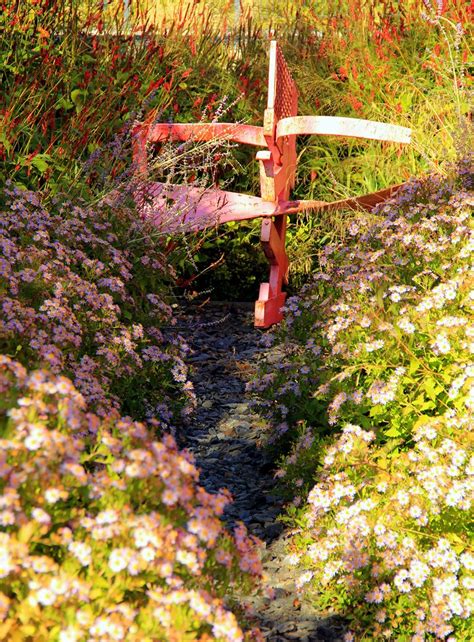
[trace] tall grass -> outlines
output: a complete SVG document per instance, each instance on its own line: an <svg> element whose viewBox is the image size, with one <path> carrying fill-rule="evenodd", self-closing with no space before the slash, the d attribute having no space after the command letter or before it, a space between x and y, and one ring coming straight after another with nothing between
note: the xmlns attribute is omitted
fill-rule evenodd
<svg viewBox="0 0 474 642"><path fill-rule="evenodd" d="M1 90L2 118L0 158L4 177L8 176L15 184L56 191L65 184L69 187L83 180L80 167L90 154L110 143L115 134L123 135L136 119L176 116L185 110L184 120L200 119L204 106L217 104L220 90L224 90L226 66L213 30L207 18L209 11L202 9L178 15L172 25L163 32L151 29L146 12L142 11L140 3L134 3L133 23L126 30L122 13L105 4L70 0L65 3L54 0L27 0L19 4L13 0L8 0L0 17L0 50L2 54ZM114 171L118 172L131 162L129 157L117 161ZM202 80L202 70L211 77Z"/></svg>
<svg viewBox="0 0 474 642"><path fill-rule="evenodd" d="M133 1L129 3L45 0L5 1L2 15L0 43L4 64L2 70L0 156L3 173L19 185L52 191L75 186L83 193L94 187L95 176L81 172L86 158L108 144L116 134L124 136L135 118L187 121L201 120L204 110L210 115L223 97L239 98L225 118L260 124L265 106L268 38L274 36L280 41L300 91L299 113L359 117L397 123L413 128L413 145L403 148L390 144L317 137L299 139L299 171L294 196L329 200L369 192L434 169L442 172L444 163L453 159L466 138L472 82L469 3L458 0L445 4L418 0L339 0L262 3L241 2L237 19L234 3L225 0L206 3ZM301 282L314 266L307 256L316 254L323 238L341 228L332 215L313 224L308 216L288 230L295 285ZM236 191L258 193L258 171L251 149L235 149L240 171L227 167L221 181ZM128 153L117 159L111 150L105 172L119 176L131 162ZM243 233L258 242L258 223L242 226ZM241 237L236 233L233 245L238 252Z"/></svg>

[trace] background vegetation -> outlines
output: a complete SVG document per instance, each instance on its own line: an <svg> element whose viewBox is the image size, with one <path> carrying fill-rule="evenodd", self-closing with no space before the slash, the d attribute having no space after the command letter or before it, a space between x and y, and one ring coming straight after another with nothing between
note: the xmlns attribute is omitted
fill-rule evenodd
<svg viewBox="0 0 474 642"><path fill-rule="evenodd" d="M124 3L31 1L6 3L2 18L2 174L17 184L53 192L66 187L83 193L91 187L106 189L97 176L83 171L84 161L93 153L108 159L107 181L121 176L129 162L126 144L120 153L110 145L115 134L125 140L132 121L141 118L187 122L211 117L223 100L232 105L226 111L225 120L260 123L265 103L268 39L272 33L281 43L300 92L299 111L303 114L325 114L371 118L413 127L414 143L409 147L370 142L315 137L299 140L300 166L295 196L333 199L367 192L420 175L453 158L463 136L460 124L470 109L467 93L472 71L468 30L470 26L469 2L458 0L439 7L416 0L402 2L353 0L315 3L288 3L269 7L266 18L244 3L236 23L229 3L223 8L212 3L173 3L173 10L165 10L166 22L153 30L146 3L132 2L124 18ZM312 215L291 226L289 249L292 261L292 284L299 286L313 267L313 259L327 235L333 236L342 226L325 215L322 221ZM251 150L241 148L232 155L238 166L223 163L214 181L235 190L258 193L258 171ZM202 246L196 256L198 268L186 268L184 282L224 254L229 272L243 260L239 234L221 230L211 239L215 254ZM210 271L195 284L197 290L215 287L214 296L220 297L226 265L219 276ZM258 246L258 223L238 228ZM249 271L240 297L258 284L258 266L254 277Z"/></svg>
<svg viewBox="0 0 474 642"><path fill-rule="evenodd" d="M209 289L213 297L228 296L231 282L237 298L251 298L266 270L257 260L258 225L232 225L206 235L173 239L159 236L136 215L129 134L136 119L189 121L214 118L259 124L265 104L268 40L277 36L300 90L300 112L371 118L413 127L414 144L405 148L371 142L312 138L299 140L300 165L295 196L328 199L361 194L415 176L430 175L426 182L412 183L396 202L374 215L306 216L289 226L292 289L309 282L301 298L288 301L287 322L275 339L283 354L279 369L261 371L259 393L276 425L274 437L285 435L281 473L295 499L288 518L300 532L293 542L302 571L298 586L327 585L323 596L313 593L317 604L344 613L358 639L468 639L472 631L472 539L469 527L472 468L472 332L467 318L473 299L468 262L472 245L469 210L472 205L471 129L472 67L470 2L363 0L279 3L264 15L243 4L237 21L232 5L195 3L164 8L162 15L149 16L147 4L44 0L4 0L0 14L1 98L0 335L0 485L0 638L71 641L85 639L241 640L244 636L232 598L234 587L249 588L261 574L255 543L241 528L226 534L220 520L228 496L204 493L190 457L178 451L169 432L193 413L194 396L185 365L186 342L174 333L170 303L184 285L191 297ZM211 147L188 151L178 164L170 147L156 151L156 171L187 181L258 193L257 167L250 150ZM396 501L401 509L396 515L386 509Z"/></svg>

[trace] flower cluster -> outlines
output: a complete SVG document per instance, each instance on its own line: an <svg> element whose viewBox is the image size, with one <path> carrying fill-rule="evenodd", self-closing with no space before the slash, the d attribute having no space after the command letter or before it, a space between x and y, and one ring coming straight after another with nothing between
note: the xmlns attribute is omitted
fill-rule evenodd
<svg viewBox="0 0 474 642"><path fill-rule="evenodd" d="M261 574L259 543L238 525L234 536L223 529L222 515L231 498L226 490L212 495L199 486L199 474L189 453L178 451L173 437L165 433L159 441L156 432L193 411L194 397L185 362L187 343L175 332L171 308L159 293L166 292L166 261L161 249L127 208L74 206L61 196L46 207L36 193L8 188L8 203L0 221L0 335L3 351L0 360L0 637L54 639L64 642L84 640L160 640L200 638L239 641L245 636L224 599L230 586L249 589ZM147 424L121 416L125 412Z"/></svg>
<svg viewBox="0 0 474 642"><path fill-rule="evenodd" d="M220 518L230 498L226 492L211 495L198 485L199 474L189 453L179 451L171 435L158 442L145 425L124 417L103 419L87 411L85 399L67 378L39 370L29 374L21 364L3 355L0 360L0 384L3 413L0 418L3 438L0 442L0 525L0 629L3 637L25 639L33 633L39 639L78 640L171 640L207 634L209 639L239 641L245 637L223 600L228 585L248 583L262 574L255 540L248 537L242 524L233 537L225 531ZM92 430L97 439L86 438Z"/></svg>
<svg viewBox="0 0 474 642"><path fill-rule="evenodd" d="M401 635L416 642L427 639L467 639L472 631L472 534L473 461L472 443L474 374L472 366L473 343L472 318L474 299L472 272L472 195L464 190L466 170L458 182L456 177L435 177L410 183L393 201L379 208L377 221L360 220L347 244L325 247L314 282L288 301L285 326L275 334L272 350L278 354L277 368L272 357L261 368L255 390L276 424L284 420L294 444L279 473L297 496L288 510L296 517L300 532L293 546L306 569L298 582L308 592L324 583L325 599L350 619L353 630L348 639L397 639ZM298 383L298 394L294 394L293 381Z"/></svg>
<svg viewBox="0 0 474 642"><path fill-rule="evenodd" d="M414 447L394 457L392 445L376 448L369 446L375 438L374 433L352 425L345 426L340 438L327 450L319 482L308 494L305 530L307 549L302 551L302 562L310 569L316 581L323 584L335 596L343 584L350 593L352 601L357 603L356 630L372 620L371 639L393 638L411 632L413 642L429 638L444 639L455 631L464 640L471 629L474 604L472 597L474 560L469 525L474 494L473 418L449 412L442 416L422 419L414 430Z"/></svg>
<svg viewBox="0 0 474 642"><path fill-rule="evenodd" d="M286 326L283 345L273 348L279 353L284 350L276 369L270 361L252 388L262 396L262 404L281 420L313 418L323 404L326 409L326 421L331 426L347 420L365 425L368 414L393 429L397 424L400 436L409 436L411 427L420 413L446 403L452 408L471 405L471 378L462 376L473 354L472 327L469 321L473 309L472 276L469 265L473 244L470 216L472 199L469 193L457 190L447 179L432 177L428 182L413 181L397 196L397 200L381 209L379 221L374 226L361 220L358 233L347 246L326 246L320 260L320 270L298 297L291 297L286 306Z"/></svg>
<svg viewBox="0 0 474 642"><path fill-rule="evenodd" d="M10 202L0 218L0 336L4 351L31 367L47 367L55 373L68 375L83 395L89 407L102 416L120 409L133 413L147 419L156 416L166 424L170 419L165 406L185 409L193 405L193 394L182 359L187 349L185 342L165 335L159 328L172 323L170 307L154 292L167 279L160 248L143 233L139 243L131 241L140 231L131 211L73 205L61 198L47 209L36 194L13 188L6 191ZM140 385L134 385L139 375Z"/></svg>

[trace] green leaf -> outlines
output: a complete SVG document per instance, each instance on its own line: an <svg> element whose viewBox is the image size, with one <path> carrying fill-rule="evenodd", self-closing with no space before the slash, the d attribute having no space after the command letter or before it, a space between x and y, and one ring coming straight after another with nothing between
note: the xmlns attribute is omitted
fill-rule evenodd
<svg viewBox="0 0 474 642"><path fill-rule="evenodd" d="M75 89L71 91L71 99L74 104L76 108L76 112L79 113L81 110L86 100L87 96L87 91L80 89Z"/></svg>
<svg viewBox="0 0 474 642"><path fill-rule="evenodd" d="M384 306L384 290L379 288L376 292L375 294L378 306L381 308L385 307Z"/></svg>
<svg viewBox="0 0 474 642"><path fill-rule="evenodd" d="M412 94L410 93L406 93L399 96L399 99L404 112L410 111L409 110L412 104Z"/></svg>
<svg viewBox="0 0 474 642"><path fill-rule="evenodd" d="M62 109L66 111L70 110L74 107L74 103L66 97L65 96L61 96L59 100L57 101L56 105L56 109Z"/></svg>
<svg viewBox="0 0 474 642"><path fill-rule="evenodd" d="M12 639L7 637L7 636L14 623L14 619L8 619L7 621L0 625L0 639L6 640L7 639Z"/></svg>
<svg viewBox="0 0 474 642"><path fill-rule="evenodd" d="M6 134L4 131L0 131L0 143L2 143L5 148L6 152L9 153L12 148L11 144L6 136Z"/></svg>
<svg viewBox="0 0 474 642"><path fill-rule="evenodd" d="M385 410L384 406L380 404L373 406L370 410L369 414L371 417L375 417L384 414Z"/></svg>
<svg viewBox="0 0 474 642"><path fill-rule="evenodd" d="M391 428L383 432L385 436L393 438L401 436L401 434L398 428L394 427L391 427Z"/></svg>
<svg viewBox="0 0 474 642"><path fill-rule="evenodd" d="M435 400L440 392L444 391L443 390L442 386L440 386L436 380L430 377L423 381L423 387L427 394L430 399Z"/></svg>
<svg viewBox="0 0 474 642"><path fill-rule="evenodd" d="M42 154L38 154L31 160L31 164L42 174L48 169L49 165L46 159L49 159L50 157L46 155Z"/></svg>

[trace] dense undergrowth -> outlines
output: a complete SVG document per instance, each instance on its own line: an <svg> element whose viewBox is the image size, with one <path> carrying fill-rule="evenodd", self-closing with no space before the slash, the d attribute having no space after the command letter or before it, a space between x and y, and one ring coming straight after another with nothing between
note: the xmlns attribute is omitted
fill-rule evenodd
<svg viewBox="0 0 474 642"><path fill-rule="evenodd" d="M102 417L120 410L138 419L155 417L168 424L172 421L171 408L189 414L192 404L191 392L183 388L187 372L183 359L187 345L163 333L161 329L172 324L171 308L158 293L166 291L167 259L141 230L127 209L94 206L58 197L47 208L36 193L15 188L5 190L9 199L1 215L0 226L2 278L0 288L2 301L0 312L2 351L16 358L29 368L48 367L53 373L67 375L84 397L89 408Z"/></svg>
<svg viewBox="0 0 474 642"><path fill-rule="evenodd" d="M220 517L230 499L225 492L211 496L199 486L199 474L189 455L179 452L169 431L193 412L194 396L183 359L187 351L185 340L172 330L171 308L162 300L167 275L166 259L126 208L92 207L57 196L47 209L35 192L8 188L9 199L0 219L0 346L1 503L0 508L0 638L12 640L192 640L208 634L213 639L243 639L238 623L223 601L232 586L249 586L260 573L258 550L242 526L232 535L225 532Z"/></svg>
<svg viewBox="0 0 474 642"><path fill-rule="evenodd" d="M106 148L107 178L111 183L124 175L131 157L112 141L117 134L125 140L134 119L189 121L212 118L226 109L222 119L260 124L266 99L268 39L272 23L257 24L250 8L242 12L239 24L213 20L212 4L177 3L160 29L153 30L145 12L147 2L128 3L133 21L123 26L122 4L85 1L26 0L20 3L10 0L3 4L0 48L2 52L0 156L1 176L8 177L17 185L51 192L74 189L84 195L105 188L98 178L104 171L82 172L84 160ZM323 137L299 140L300 167L295 196L330 200L365 193L434 169L438 163L455 158L454 140L462 119L470 114L468 91L472 78L469 42L471 19L469 3L461 0L440 5L427 0L382 1L332 0L317 7L305 2L281 2L273 25L299 89L299 113L373 118L414 128L414 143L402 149L397 145ZM219 231L212 235L210 244L196 242L194 267L189 261L180 268L182 282L228 294L226 273L242 263L241 233ZM305 217L288 229L292 285L297 289L312 270L323 239L333 238L340 232L323 218ZM231 154L237 165L223 162L213 178L216 184L243 192L258 193L258 168L251 149L239 147ZM238 228L258 246L258 222ZM195 275L224 255L220 275L209 269L199 281ZM239 281L258 292L258 280L250 273Z"/></svg>
<svg viewBox="0 0 474 642"><path fill-rule="evenodd" d="M225 492L211 495L198 486L199 474L189 455L179 452L171 435L158 440L152 429L128 418L109 416L105 420L88 411L84 398L66 378L40 369L29 373L20 363L1 355L2 422L1 461L2 488L0 550L0 635L1 639L69 642L79 640L175 640L210 639L229 640L243 639L238 623L222 599L236 582L248 581L260 573L260 563L253 541L247 537L244 527L236 529L235 538L225 532L219 518L229 500Z"/></svg>
<svg viewBox="0 0 474 642"><path fill-rule="evenodd" d="M193 414L194 396L185 365L186 343L173 329L172 282L221 294L249 298L259 279L254 255L241 249L258 238L257 226L236 227L198 238L163 238L138 218L134 207L130 131L134 121L221 119L259 123L265 103L268 32L245 12L239 25L217 29L208 8L196 4L167 18L162 29L152 29L137 2L126 30L114 3L44 0L4 1L0 15L1 88L0 193L0 638L12 640L243 640L231 594L253 586L261 571L255 541L241 528L229 535L219 521L229 495L205 493L190 455L178 451L170 431ZM373 228L357 214L305 220L289 229L295 287L318 265L317 281L288 304L288 321L281 334L290 361L262 378L281 432L302 434L281 469L299 494L291 517L300 528L297 557L308 567L299 584L307 589L321 579L326 591L315 599L346 614L360 639L410 639L410 629L446 637L451 626L466 640L472 569L467 527L469 425L470 345L465 241L468 233L466 189L447 180L442 176L410 187ZM279 15L277 33L301 91L300 113L340 114L395 122L414 127L415 144L404 151L373 143L313 139L300 141L301 168L296 196L331 199L377 189L454 158L461 125L468 123L469 3L365 2L328 2L319 14L310 3L292 3ZM178 179L258 193L258 172L249 150L209 148L202 150L157 150L157 170ZM199 280L195 276L212 262L224 265ZM337 238L346 242L333 250L326 244ZM400 509L395 516L384 508L396 502ZM438 558L427 555L436 539ZM342 436L331 446L331 435L342 429Z"/></svg>
<svg viewBox="0 0 474 642"><path fill-rule="evenodd" d="M0 219L0 427L1 433L0 638L12 640L176 640L242 640L244 636L231 609L230 592L251 587L260 574L258 548L243 526L226 533L220 518L229 499L227 492L210 495L199 486L199 474L188 454L179 452L170 433L178 423L189 420L195 398L183 359L188 351L185 340L174 331L169 286L175 274L176 256L165 239L155 239L146 224L137 217L130 194L133 189L129 130L135 119L165 108L175 82L187 77L179 51L164 53L165 38L151 34L149 38L98 36L102 14L99 5L46 2L6 3L1 14L2 28L2 209Z"/></svg>
<svg viewBox="0 0 474 642"><path fill-rule="evenodd" d="M347 243L327 246L314 280L286 304L286 320L275 334L279 357L278 369L269 362L251 388L258 392L282 439L293 445L288 455L283 456L279 473L294 497L287 520L299 531L293 538L293 563L305 567L296 584L319 605L345 615L353 631L346 640L470 640L474 631L472 594L474 564L472 531L474 390L473 351L473 168L471 155L450 177L433 176L423 181L413 181L392 201L379 210L376 222L362 218L351 227Z"/></svg>

